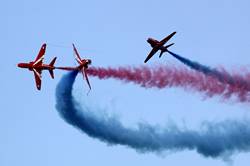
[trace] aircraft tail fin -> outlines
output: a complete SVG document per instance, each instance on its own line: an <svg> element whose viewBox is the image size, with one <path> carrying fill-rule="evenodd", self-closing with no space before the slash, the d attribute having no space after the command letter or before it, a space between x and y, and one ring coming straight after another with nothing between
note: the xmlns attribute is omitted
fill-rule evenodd
<svg viewBox="0 0 250 166"><path fill-rule="evenodd" d="M160 59L161 57L165 51L161 50L159 57Z"/></svg>
<svg viewBox="0 0 250 166"><path fill-rule="evenodd" d="M162 50L161 51L159 57L160 59L161 57L163 54L163 53L169 51L167 49L173 45L175 44L173 43L170 44L164 47L166 49Z"/></svg>

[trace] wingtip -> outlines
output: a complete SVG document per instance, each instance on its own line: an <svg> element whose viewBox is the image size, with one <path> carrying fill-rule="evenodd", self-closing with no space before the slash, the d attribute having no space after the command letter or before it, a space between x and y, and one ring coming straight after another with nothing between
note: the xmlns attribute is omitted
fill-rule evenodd
<svg viewBox="0 0 250 166"><path fill-rule="evenodd" d="M41 48L45 50L47 45L46 43L43 43Z"/></svg>

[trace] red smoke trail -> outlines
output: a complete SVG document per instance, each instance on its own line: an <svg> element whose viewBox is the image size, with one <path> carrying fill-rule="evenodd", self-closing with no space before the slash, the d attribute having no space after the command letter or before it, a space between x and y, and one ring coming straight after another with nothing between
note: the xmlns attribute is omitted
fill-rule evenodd
<svg viewBox="0 0 250 166"><path fill-rule="evenodd" d="M172 66L152 66L150 67L142 66L139 67L122 67L114 68L92 67L88 69L88 75L97 77L100 79L106 79L111 78L121 80L125 82L132 82L146 88L150 88L155 87L160 89L170 87L181 87L185 89L189 89L204 93L206 96L211 97L215 95L219 95L226 99L235 96L239 101L244 102L250 102L249 89L243 87L240 83L242 79L246 80L246 82L250 82L247 78L247 75L243 76L239 75L235 75L238 79L234 80L235 84L231 85L222 82L215 78L211 76L207 76L202 73L190 70L183 68ZM239 84L236 83L239 82Z"/></svg>

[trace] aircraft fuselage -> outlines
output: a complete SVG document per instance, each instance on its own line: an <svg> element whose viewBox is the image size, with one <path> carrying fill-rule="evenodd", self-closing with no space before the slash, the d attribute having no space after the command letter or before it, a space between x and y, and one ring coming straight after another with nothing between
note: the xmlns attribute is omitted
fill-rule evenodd
<svg viewBox="0 0 250 166"><path fill-rule="evenodd" d="M86 68L86 69L89 67L87 66L91 64L91 60L89 59L82 59L81 62L82 63L78 65L80 66L74 67L56 67L56 69L69 70L67 71L79 70L83 70L81 69Z"/></svg>
<svg viewBox="0 0 250 166"><path fill-rule="evenodd" d="M84 67L84 68L88 68L88 64L89 66L91 64L91 60L89 59L83 59L82 61L81 59L81 64L77 67L81 69Z"/></svg>
<svg viewBox="0 0 250 166"><path fill-rule="evenodd" d="M151 46L153 48L155 48L162 51L166 51L166 49L161 43L160 41L159 43L159 41L152 38L148 38L147 41Z"/></svg>
<svg viewBox="0 0 250 166"><path fill-rule="evenodd" d="M18 67L22 68L26 68L30 70L31 72L34 67L34 69L47 70L51 70L55 69L55 67L47 64L35 65L34 62L29 62L31 63L20 63L19 62Z"/></svg>

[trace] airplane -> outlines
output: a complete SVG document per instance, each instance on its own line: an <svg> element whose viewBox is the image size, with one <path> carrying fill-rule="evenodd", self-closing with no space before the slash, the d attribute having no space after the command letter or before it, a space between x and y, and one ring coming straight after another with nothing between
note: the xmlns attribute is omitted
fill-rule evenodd
<svg viewBox="0 0 250 166"><path fill-rule="evenodd" d="M28 63L18 63L18 65L17 66L21 68L26 68L31 71L33 71L35 79L37 89L40 90L41 90L41 85L42 81L41 78L42 74L42 70L48 70L52 78L53 79L54 79L54 75L53 70L55 69L54 65L56 60L56 56L50 63L51 64L45 64L43 63L45 51L46 51L46 44L44 43L41 47L39 52L35 60Z"/></svg>
<svg viewBox="0 0 250 166"><path fill-rule="evenodd" d="M86 80L87 83L89 87L89 90L91 90L91 86L89 81L87 73L88 65L91 65L92 61L89 59L81 59L81 58L74 44L71 45L73 45L73 49L75 58L79 65L80 66L74 67L56 67L56 69L68 70L69 71L73 70L77 70L81 71Z"/></svg>
<svg viewBox="0 0 250 166"><path fill-rule="evenodd" d="M152 38L148 38L147 41L151 46L153 48L145 60L144 63L148 63L147 62L156 52L160 50L161 51L159 57L160 58L164 52L167 52L169 47L173 45L175 43L172 43L166 46L163 45L169 41L167 40L169 40L177 33L175 32L174 32L172 33L162 40L160 41L157 40Z"/></svg>

